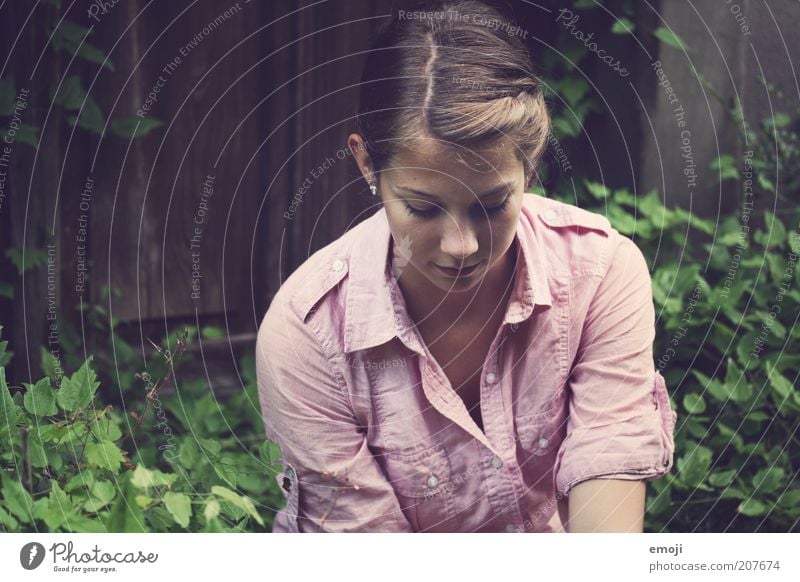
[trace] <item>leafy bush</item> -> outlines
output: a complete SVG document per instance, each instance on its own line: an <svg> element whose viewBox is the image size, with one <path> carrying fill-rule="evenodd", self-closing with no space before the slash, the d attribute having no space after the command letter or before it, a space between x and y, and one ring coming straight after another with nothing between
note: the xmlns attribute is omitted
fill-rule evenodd
<svg viewBox="0 0 800 582"><path fill-rule="evenodd" d="M800 488L797 483L800 392L796 387L800 363L796 344L800 331L796 321L800 310L800 271L796 263L800 248L800 212L797 208L800 109L791 99L782 100L790 111L777 113L756 127L749 127L738 103L722 103L730 111L730 123L739 128L747 159L738 162L728 153L710 163L721 180L753 193L715 224L680 208L665 208L657 191L635 196L627 189L612 189L574 171L545 174L545 187L535 191L608 217L615 228L635 241L652 267L653 294L657 312L655 361L672 392L672 407L677 410L675 468L667 477L649 482L645 531L798 531L800 516ZM567 58L545 55L546 84L550 86L556 146L578 152L584 127L602 107L583 75L598 65L584 47L562 32L555 45ZM788 225L767 209L776 198L792 202ZM658 28L652 33L663 43L678 50L687 45L673 33ZM635 18L637 8L625 1L605 2L613 13ZM625 17L610 30L615 34L629 34L634 25ZM597 4L574 2L573 8L595 9ZM693 72L714 96L718 95L703 78ZM771 94L780 98L781 92L764 83Z"/></svg>
<svg viewBox="0 0 800 582"><path fill-rule="evenodd" d="M140 374L141 385L128 391L123 407L132 409L145 403L142 413L131 410L128 417L101 401L100 386L91 355L72 375L60 378L48 376L11 394L6 382L4 367L0 367L0 456L3 468L0 484L0 523L5 531L130 532L153 531L269 531L280 496L274 477L279 469L277 446L265 439L258 409L253 357L244 358L242 365L245 388L220 404L204 382L186 382L174 396L161 398L159 392L166 383L166 376L155 380L147 374ZM189 334L174 335L175 353L158 345L156 351L172 367L184 349ZM0 345L0 362L6 347L4 341Z"/></svg>

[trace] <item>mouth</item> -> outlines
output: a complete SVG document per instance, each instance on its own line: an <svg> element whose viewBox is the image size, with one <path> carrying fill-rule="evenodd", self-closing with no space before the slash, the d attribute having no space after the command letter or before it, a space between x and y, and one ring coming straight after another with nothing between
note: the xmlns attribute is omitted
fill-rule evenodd
<svg viewBox="0 0 800 582"><path fill-rule="evenodd" d="M460 269L454 268L443 267L437 264L434 265L440 273L449 278L463 278L472 275L479 267L482 263L482 261L474 265Z"/></svg>

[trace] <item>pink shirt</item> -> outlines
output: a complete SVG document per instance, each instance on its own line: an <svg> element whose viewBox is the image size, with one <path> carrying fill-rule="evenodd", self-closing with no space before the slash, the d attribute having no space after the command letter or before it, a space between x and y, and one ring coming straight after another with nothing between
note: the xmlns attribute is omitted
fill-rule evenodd
<svg viewBox="0 0 800 582"><path fill-rule="evenodd" d="M655 369L652 352L655 318L649 270L641 251L600 215L534 194L525 194L515 240L520 253L511 298L481 372L480 403L484 430L480 429L428 350L410 318L390 261L390 232L384 208L314 254L283 283L260 326L257 348L259 394L267 436L281 447L284 472L277 477L286 497L286 507L276 517L274 531L445 531L450 532L563 531L569 490L584 480L596 478L647 480L663 476L673 465L675 413L671 408L665 381Z"/></svg>

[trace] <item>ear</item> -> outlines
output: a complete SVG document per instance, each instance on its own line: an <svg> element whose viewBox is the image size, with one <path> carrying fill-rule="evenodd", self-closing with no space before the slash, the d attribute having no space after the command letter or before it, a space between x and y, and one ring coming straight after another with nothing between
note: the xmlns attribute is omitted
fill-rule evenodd
<svg viewBox="0 0 800 582"><path fill-rule="evenodd" d="M347 145L365 179L370 180L372 175L372 164L371 159L366 149L363 138L358 133L353 133L348 138Z"/></svg>

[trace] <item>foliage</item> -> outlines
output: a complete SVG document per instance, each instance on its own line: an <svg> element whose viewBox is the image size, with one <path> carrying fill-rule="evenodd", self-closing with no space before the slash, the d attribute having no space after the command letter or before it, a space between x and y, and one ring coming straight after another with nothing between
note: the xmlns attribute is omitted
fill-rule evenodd
<svg viewBox="0 0 800 582"><path fill-rule="evenodd" d="M130 410L127 418L115 407L102 403L100 385L91 355L71 376L47 376L12 393L7 386L4 367L0 367L0 462L3 468L0 484L0 526L3 531L97 532L186 531L270 531L274 509L282 498L274 478L280 468L277 446L266 440L261 427L253 357L248 355L240 364L244 388L220 403L204 381L186 382L169 397L161 394L186 348L189 334L186 330L154 348L164 365L165 375L156 379L145 372L125 390L124 407L134 409L146 403L140 411ZM119 362L122 370L132 362ZM0 342L0 357L6 345Z"/></svg>
<svg viewBox="0 0 800 582"><path fill-rule="evenodd" d="M780 112L751 128L744 120L738 103L729 104L731 123L740 128L744 149L754 152L747 165L729 152L710 163L721 181L738 181L739 193L752 186L752 195L717 223L700 218L679 207L666 209L657 190L642 195L623 188L613 189L586 176L551 175L546 187L535 191L606 216L619 232L632 238L651 264L653 292L657 315L654 357L671 390L672 408L677 410L675 467L667 477L649 482L645 531L797 531L800 518L800 489L796 479L800 457L800 391L796 388L800 364L796 342L800 335L796 314L800 313L800 271L796 263L800 248L800 212L796 204L800 177L798 124L800 107L788 100L789 112ZM561 148L577 150L584 126L599 109L599 97L584 76L592 66L584 48L562 33L558 46L569 58L551 56L545 67L559 99L553 99L554 131ZM691 50L674 32L660 28L651 32L671 50ZM766 208L776 197L796 203L783 220ZM633 24L624 17L610 29L612 34L626 34ZM633 11L617 10L618 1L611 11L633 17Z"/></svg>

